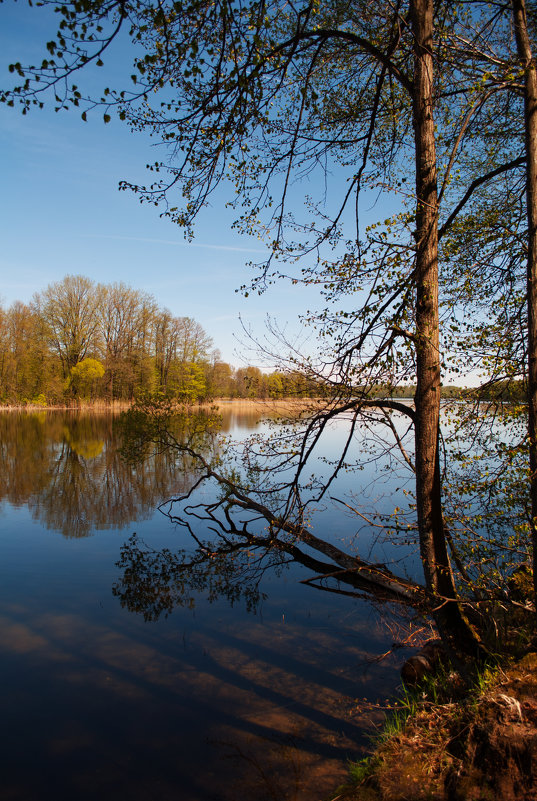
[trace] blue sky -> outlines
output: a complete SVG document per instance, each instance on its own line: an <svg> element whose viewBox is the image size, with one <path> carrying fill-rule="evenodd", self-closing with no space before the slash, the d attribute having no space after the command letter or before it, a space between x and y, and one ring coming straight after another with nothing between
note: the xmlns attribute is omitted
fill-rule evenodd
<svg viewBox="0 0 537 801"><path fill-rule="evenodd" d="M212 338L223 359L236 366L257 361L255 351L245 349L242 322L262 343L266 333L265 318L274 318L292 342L297 336L302 352L316 350L312 332L300 330L299 315L323 305L316 290L279 282L262 295L245 297L236 290L254 276L247 263L263 261L263 242L237 234L231 227L235 215L224 204L233 199L232 189L225 187L198 219L193 243L186 242L181 229L166 219L161 219L157 207L140 204L134 194L117 190L122 179L141 184L152 181L144 166L162 157L151 138L132 131L115 117L105 126L101 109L88 113L88 122L81 121L80 109L56 114L50 101L43 111L34 109L24 118L19 110L0 105L1 200L0 301L6 307L16 300L30 302L34 293L70 274L80 274L102 283L121 282L154 295L159 305L177 316L193 316ZM0 9L0 86L9 86L12 79L7 67L11 62L38 63L48 54L44 44L55 36L59 16L49 10L9 0ZM131 74L132 55L121 44L116 57L107 58L104 68L83 73L78 83L98 97L106 85L124 87L118 76ZM383 220L399 209L399 198L385 193L375 207L376 193L361 196L361 227L377 219ZM303 199L312 189L314 177L293 189L299 219ZM329 183L339 197L348 189L347 176L334 171Z"/></svg>
<svg viewBox="0 0 537 801"><path fill-rule="evenodd" d="M193 243L185 242L181 229L159 216L158 208L141 205L132 193L117 191L120 179L146 181L145 164L158 158L150 139L132 132L117 119L105 126L101 111L89 115L87 124L81 121L79 111L54 113L52 105L23 117L19 110L0 106L0 143L2 163L0 282L0 300L5 307L17 300L28 302L34 293L69 274L82 274L97 282L123 281L134 288L151 292L162 306L178 316L190 316L199 321L221 351L223 359L239 367L243 356L250 364L255 358L238 343L242 331L239 316L261 338L267 314L294 333L298 314L316 303L316 292L277 286L261 297L251 296L246 299L235 290L252 276L246 262L261 260L264 250L261 242L238 235L229 228L234 216L223 207L230 194L226 194L200 217ZM37 63L45 56L44 43L56 33L46 23L47 12L18 3L2 3L0 34L0 84L9 85L8 64L14 61Z"/></svg>

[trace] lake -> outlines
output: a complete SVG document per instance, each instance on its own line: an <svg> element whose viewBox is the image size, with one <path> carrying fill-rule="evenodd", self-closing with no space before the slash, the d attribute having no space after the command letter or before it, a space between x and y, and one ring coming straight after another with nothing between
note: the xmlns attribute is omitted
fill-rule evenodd
<svg viewBox="0 0 537 801"><path fill-rule="evenodd" d="M5 801L78 801L82 799L145 801L233 801L246 798L286 801L321 801L345 778L348 760L360 758L382 714L374 708L396 689L405 651L397 652L397 659L374 660L389 650L395 636L377 611L365 601L318 591L299 582L308 572L293 564L278 575L269 571L262 578L263 601L251 612L244 603L217 597L211 604L201 589L194 602L150 621L129 609L114 590L121 578L120 550L134 532L153 549L188 547L188 535L157 510L158 503L183 490L188 480L173 459L161 454L133 468L119 456L118 419L112 416L43 411L24 414L6 412L0 415L0 665L3 768L0 774L0 797ZM258 411L237 413L230 409L223 414L222 431L239 439L258 427ZM344 513L328 509L319 516L320 534L349 537L357 527ZM391 504L396 489L385 476L380 492ZM362 476L363 492L370 492L370 474Z"/></svg>

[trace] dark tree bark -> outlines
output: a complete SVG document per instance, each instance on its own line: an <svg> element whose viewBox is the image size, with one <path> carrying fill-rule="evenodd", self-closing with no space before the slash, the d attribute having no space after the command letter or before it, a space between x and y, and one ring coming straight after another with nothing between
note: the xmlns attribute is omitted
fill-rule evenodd
<svg viewBox="0 0 537 801"><path fill-rule="evenodd" d="M525 0L513 0L512 5L518 54L524 69L524 108L526 168L526 188L528 232L527 285L528 330L527 337L528 361L528 419L532 547L534 568L533 572L534 590L537 598L537 571L534 567L537 563L537 74L528 33Z"/></svg>
<svg viewBox="0 0 537 801"><path fill-rule="evenodd" d="M415 142L416 196L416 355L417 373L415 433L416 499L421 556L427 589L436 599L434 617L443 639L460 655L477 654L480 649L478 639L463 614L458 600L449 558L443 520L439 452L439 428L441 383L439 337L438 236L438 194L434 122L433 113L434 97L433 74L433 0L412 0L411 19L414 43L413 121Z"/></svg>

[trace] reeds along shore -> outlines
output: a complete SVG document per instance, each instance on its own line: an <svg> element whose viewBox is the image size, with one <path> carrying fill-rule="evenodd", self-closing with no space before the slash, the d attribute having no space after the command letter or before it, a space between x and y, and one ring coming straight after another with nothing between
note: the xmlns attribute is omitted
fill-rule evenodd
<svg viewBox="0 0 537 801"><path fill-rule="evenodd" d="M196 409L207 409L216 408L220 410L229 409L242 410L258 409L262 411L274 411L285 414L312 406L317 406L321 404L322 400L311 398L264 399L254 398L250 399L238 398L216 398L212 400L183 405ZM23 404L0 405L0 411L28 411L32 412L41 411L68 411L107 412L119 413L131 409L135 402L121 401L105 401L101 400L93 401L80 400L67 403L46 405L29 403Z"/></svg>

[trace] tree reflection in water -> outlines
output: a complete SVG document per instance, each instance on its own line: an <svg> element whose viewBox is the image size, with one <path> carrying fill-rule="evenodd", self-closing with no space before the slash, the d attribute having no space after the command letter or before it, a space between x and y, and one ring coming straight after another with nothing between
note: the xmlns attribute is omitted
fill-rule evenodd
<svg viewBox="0 0 537 801"><path fill-rule="evenodd" d="M170 614L174 606L193 606L196 594L202 592L211 602L221 595L232 604L240 600L252 611L263 597L259 587L266 570L277 572L293 561L304 565L314 577L337 573L337 591L357 595L371 595L371 586L338 561L336 550L323 542L321 552L312 534L305 550L290 531L286 537L275 537L263 516L245 509L242 522L227 511L221 488L206 485L203 466L192 454L203 454L208 461L234 475L223 434L238 421L244 429L253 429L259 420L259 411L255 409L235 420L229 413L224 418L213 411L171 411L163 404L161 417L146 413L143 407L121 419L111 414L85 414L69 412L7 413L0 416L0 497L17 506L27 505L36 521L71 538L90 536L95 530L124 528L133 522L150 518L157 507L188 533L187 548L154 550L134 534L122 547L120 562L121 576L112 589L124 607L151 620ZM192 497L192 492L201 493L203 513L198 515L195 506L186 517L173 515L167 499ZM395 598L381 594L376 586L375 597L388 601ZM211 514L211 509L224 511L224 518ZM159 436L164 421L166 438ZM317 588L328 589L325 583Z"/></svg>
<svg viewBox="0 0 537 801"><path fill-rule="evenodd" d="M146 451L144 461L129 466L117 452L122 436L117 416L43 412L37 415L7 413L0 416L0 498L17 506L29 505L35 519L67 536L85 536L102 527L114 534L75 544L56 537L51 549L38 526L19 532L17 521L8 531L3 588L3 716L11 733L2 790L27 799L41 797L49 776L57 776L58 797L107 799L126 793L130 799L147 798L156 788L163 798L208 798L304 799L329 790L344 772L346 757L356 753L368 722L344 717L356 693L365 694L366 672L357 674L357 663L365 653L387 650L372 634L371 621L346 611L336 626L332 609L309 599L290 610L289 585L258 584L268 568L282 569L291 555L261 546L265 534L262 520L257 528L258 541L236 549L220 537L221 554L210 548L211 526L198 519L196 528L177 530L177 551L171 543L173 522L143 524L145 540L127 537L135 527L116 537L114 530L151 515L164 499L184 495L193 487L204 497L189 455L166 447ZM202 449L215 464L226 456L222 435L233 425L226 414L222 423L200 416L176 422L173 437ZM374 698L393 684L393 670L375 678ZM242 604L253 610L267 587L270 594L259 617L245 616ZM144 626L142 619L164 618L177 604L184 606L171 621ZM236 420L242 432L257 423L259 412ZM30 743L34 768L29 773L20 742ZM118 572L113 568L121 541L126 539ZM224 602L207 610L204 600L221 596ZM187 607L201 593L195 616ZM241 601L231 613L224 600ZM116 599L110 599L110 585L116 579ZM209 486L205 498L219 498ZM165 541L172 551L157 549Z"/></svg>
<svg viewBox="0 0 537 801"><path fill-rule="evenodd" d="M113 586L113 593L120 598L121 605L134 612L143 614L146 621L169 615L176 606L194 608L197 593L202 593L210 603L223 596L232 606L239 601L244 602L248 611L255 611L258 605L267 596L259 590L260 581L267 570L278 572L289 562L281 554L266 547L258 553L245 549L243 545L232 546L210 553L203 547L193 551L178 548L172 552L168 549L153 550L134 534L121 549L121 558L117 564L122 571L121 579Z"/></svg>
<svg viewBox="0 0 537 801"><path fill-rule="evenodd" d="M260 582L267 570L275 572L292 563L302 565L309 573L303 581L320 590L396 605L403 618L420 610L424 600L423 588L415 581L397 576L384 564L365 561L356 554L349 554L336 544L315 535L307 518L302 514L307 506L294 494L300 513L296 521L278 512L278 503L285 505L285 493L279 493L278 475L285 467L275 471L276 479L258 462L262 449L259 436L249 438L243 451L237 450L236 443L222 438L213 417L202 418L185 410L178 410L168 401L152 401L134 408L125 416L123 453L133 463L139 464L150 455L172 453L186 460L183 467L190 480L185 490L177 493L159 507L172 523L187 533L188 548L154 550L134 534L122 547L118 567L123 571L113 590L123 606L152 620L169 615L175 606L194 607L196 594L203 592L211 603L221 596L232 604L241 598L252 611L262 598Z"/></svg>
<svg viewBox="0 0 537 801"><path fill-rule="evenodd" d="M173 494L169 494L159 508L170 520L188 531L190 547L154 550L134 534L121 548L121 558L118 564L122 572L120 580L114 585L113 591L123 606L134 612L141 613L146 621L158 619L161 615L168 616L176 606L194 608L196 594L202 592L210 603L224 596L231 605L241 600L251 612L265 596L259 590L260 580L267 570L279 570L289 561L285 554L271 548L265 537L253 538L247 543L226 538L220 539L217 548L211 536L211 525L202 520L201 530L197 533L191 525L171 515L168 498ZM130 411L123 419L123 457L137 469L151 459L166 457L174 460L175 466L183 476L183 488L176 489L175 496L187 494L197 486L201 476L200 463L190 452L202 453L214 463L225 462L225 441L222 437L222 419L215 409L206 414L186 409L175 409L163 401L157 413L148 414L143 405ZM166 426L167 436L164 441L159 435L162 425Z"/></svg>
<svg viewBox="0 0 537 801"><path fill-rule="evenodd" d="M57 530L67 537L86 537L95 530L123 528L133 522L150 517L161 502L172 494L187 491L193 480L190 459L177 452L168 451L156 452L134 466L125 461L120 454L121 430L118 417L110 414L86 414L67 412L41 412L34 414L9 412L0 415L0 500L6 500L16 506L28 505L34 519L49 529ZM200 421L207 417L200 411Z"/></svg>

